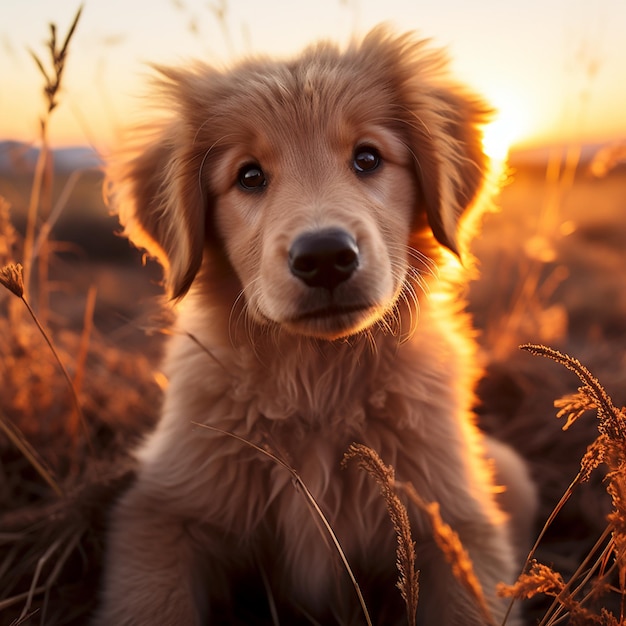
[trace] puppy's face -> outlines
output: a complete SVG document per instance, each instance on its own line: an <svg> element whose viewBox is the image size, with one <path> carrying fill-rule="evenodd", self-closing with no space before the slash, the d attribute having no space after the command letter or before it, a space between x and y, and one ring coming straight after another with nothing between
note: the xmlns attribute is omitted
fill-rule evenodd
<svg viewBox="0 0 626 626"><path fill-rule="evenodd" d="M373 119L356 122L346 111L336 110L329 116L312 108L300 112L300 121L296 123L297 102L290 107L283 105L246 121L246 139L227 149L210 175L214 198L215 224L232 265L240 281L247 304L248 314L261 323L271 321L292 332L331 339L360 331L392 310L407 274L407 247L411 229L416 183L409 151L396 134Z"/></svg>
<svg viewBox="0 0 626 626"><path fill-rule="evenodd" d="M294 333L328 339L354 334L380 321L387 326L401 317L398 301L410 309L424 265L419 254L435 255L439 245L457 252L457 224L462 213L471 205L481 184L484 166L478 126L488 112L478 101L441 78L441 58L407 36L395 38L378 29L343 54L331 46L314 47L292 62L249 61L226 73L201 65L186 70L164 69L161 90L174 114L156 129L156 135L143 140L111 171L120 217L130 238L162 260L172 295L181 298L190 287L202 263L210 262L212 248L224 252L246 304L247 316L261 324L273 323Z"/></svg>

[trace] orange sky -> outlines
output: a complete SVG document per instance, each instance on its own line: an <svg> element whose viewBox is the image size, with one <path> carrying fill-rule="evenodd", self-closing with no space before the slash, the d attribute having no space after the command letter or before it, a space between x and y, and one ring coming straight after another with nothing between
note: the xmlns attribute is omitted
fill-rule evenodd
<svg viewBox="0 0 626 626"><path fill-rule="evenodd" d="M61 103L51 122L51 141L56 145L93 144L104 153L114 145L120 130L138 108L137 96L143 92L146 62L179 63L190 57L201 57L218 63L251 52L291 54L313 39L324 37L346 42L352 33L361 33L383 20L403 30L417 30L451 52L455 74L478 90L501 109L501 121L494 126L492 144L534 144L558 141L590 141L626 138L626 36L626 2L622 0L527 0L522 3L505 0L440 0L436 3L414 0L318 0L314 3L301 3L290 0L225 0L226 18L221 22L202 0L87 0L70 52ZM41 78L26 48L43 55L49 20L57 23L63 36L78 6L78 0L3 2L0 11L0 137L35 142L42 108Z"/></svg>

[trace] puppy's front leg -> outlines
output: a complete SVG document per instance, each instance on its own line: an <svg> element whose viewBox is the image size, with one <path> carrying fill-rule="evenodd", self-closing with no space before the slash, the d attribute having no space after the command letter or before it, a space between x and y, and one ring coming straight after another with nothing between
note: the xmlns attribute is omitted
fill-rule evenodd
<svg viewBox="0 0 626 626"><path fill-rule="evenodd" d="M93 626L153 626L157 624L164 626L192 626L201 624L201 608L194 594L194 575L197 565L194 555L194 543L184 521L168 514L163 503L146 496L136 486L126 494L113 511L108 540L101 605L93 621Z"/></svg>

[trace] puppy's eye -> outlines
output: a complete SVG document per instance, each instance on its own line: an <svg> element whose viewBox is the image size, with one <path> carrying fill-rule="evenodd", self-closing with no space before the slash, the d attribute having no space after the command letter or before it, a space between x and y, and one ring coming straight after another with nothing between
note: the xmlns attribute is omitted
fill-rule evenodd
<svg viewBox="0 0 626 626"><path fill-rule="evenodd" d="M382 159L377 149L369 146L363 146L356 148L353 157L352 166L355 172L364 174L372 172L380 166Z"/></svg>
<svg viewBox="0 0 626 626"><path fill-rule="evenodd" d="M256 163L245 164L239 171L237 179L239 186L245 190L254 191L262 190L267 184L267 180L262 168Z"/></svg>

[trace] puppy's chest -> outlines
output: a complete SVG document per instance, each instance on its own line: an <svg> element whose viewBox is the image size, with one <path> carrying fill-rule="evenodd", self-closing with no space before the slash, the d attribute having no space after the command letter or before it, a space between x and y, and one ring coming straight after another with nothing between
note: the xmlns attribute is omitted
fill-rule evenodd
<svg viewBox="0 0 626 626"><path fill-rule="evenodd" d="M397 411L398 405L396 394L390 393L388 368L381 367L379 363L359 362L341 355L331 355L324 358L301 360L294 358L267 366L245 367L235 371L229 382L229 395L234 402L246 407L248 425L254 430L257 422L265 432L269 430L276 436L298 439L316 432L339 435L359 432L372 420L383 418L390 410Z"/></svg>

